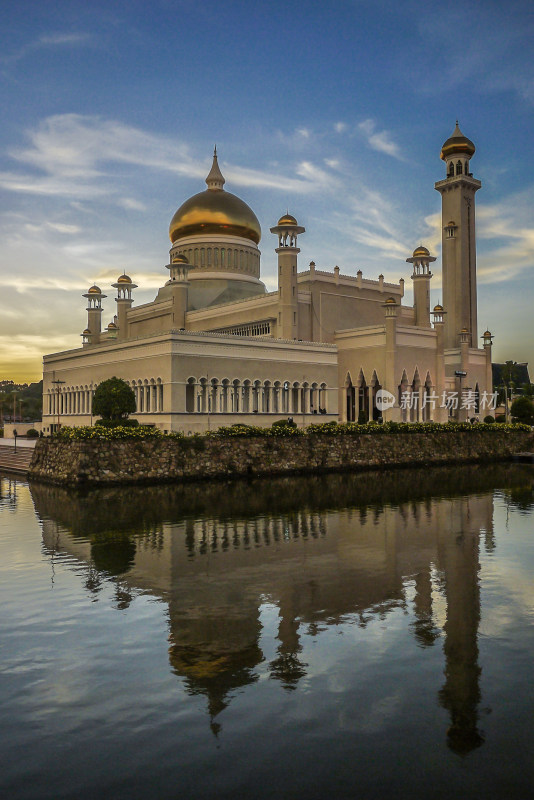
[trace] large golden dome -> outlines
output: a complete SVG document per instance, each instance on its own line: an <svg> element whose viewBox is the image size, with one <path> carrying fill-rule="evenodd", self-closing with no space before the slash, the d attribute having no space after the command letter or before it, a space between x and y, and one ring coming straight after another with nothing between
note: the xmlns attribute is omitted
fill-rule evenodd
<svg viewBox="0 0 534 800"><path fill-rule="evenodd" d="M451 137L445 141L441 149L440 158L445 161L452 154L464 154L471 158L474 154L476 149L474 143L466 137L463 134L459 128L458 121Z"/></svg>
<svg viewBox="0 0 534 800"><path fill-rule="evenodd" d="M173 216L169 229L170 240L173 244L179 239L200 234L238 236L259 243L261 236L261 229L258 219L250 207L241 199L223 189L224 179L219 169L215 152L211 170L206 180L208 189L195 195L184 202Z"/></svg>

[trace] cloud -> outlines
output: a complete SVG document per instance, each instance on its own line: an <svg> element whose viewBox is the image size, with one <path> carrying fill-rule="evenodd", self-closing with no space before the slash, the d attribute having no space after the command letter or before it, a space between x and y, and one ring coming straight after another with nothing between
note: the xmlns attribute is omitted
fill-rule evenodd
<svg viewBox="0 0 534 800"><path fill-rule="evenodd" d="M124 197L126 198L121 198L117 201L118 205L128 210L145 211L147 210L147 206L139 200L132 198Z"/></svg>
<svg viewBox="0 0 534 800"><path fill-rule="evenodd" d="M86 46L90 44L94 41L92 35L88 33L70 32L65 32L57 31L45 34L41 34L38 38L26 44L13 53L3 53L0 57L0 63L7 65L16 63L31 54L40 49L45 49L80 46Z"/></svg>
<svg viewBox="0 0 534 800"><path fill-rule="evenodd" d="M46 46L71 45L84 44L91 40L91 35L84 33L76 33L54 32L56 33L45 34L41 35L38 40L34 45L35 46L41 45Z"/></svg>
<svg viewBox="0 0 534 800"><path fill-rule="evenodd" d="M16 173L12 171L0 173L0 186L6 190L39 195L55 195L87 200L116 194L119 190L122 167L133 166L156 171L172 172L191 178L205 178L207 167L205 159L197 160L191 154L189 146L177 140L146 132L113 120L106 120L99 117L64 113L47 118L34 129L27 132L29 146L10 150L11 158L41 174ZM305 193L336 185L336 179L307 161L295 164L292 175L247 168L222 162L222 167L226 178L236 185ZM144 210L138 200L122 197L117 202L124 207L137 210Z"/></svg>
<svg viewBox="0 0 534 800"><path fill-rule="evenodd" d="M507 281L529 271L534 278L534 228L531 211L534 204L534 187L504 199L499 203L492 205L480 205L477 211L478 265L478 274L481 283L494 283Z"/></svg>
<svg viewBox="0 0 534 800"><path fill-rule="evenodd" d="M359 130L366 136L368 144L371 148L403 161L398 145L391 139L390 133L386 130L380 131L376 131L376 122L369 118L358 124Z"/></svg>
<svg viewBox="0 0 534 800"><path fill-rule="evenodd" d="M334 128L337 133L342 133L346 131L348 127L346 123L340 121L340 122L335 123Z"/></svg>

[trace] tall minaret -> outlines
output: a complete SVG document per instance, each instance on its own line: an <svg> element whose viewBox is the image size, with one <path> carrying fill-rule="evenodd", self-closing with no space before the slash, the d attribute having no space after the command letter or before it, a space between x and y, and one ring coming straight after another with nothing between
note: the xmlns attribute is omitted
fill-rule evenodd
<svg viewBox="0 0 534 800"><path fill-rule="evenodd" d="M444 327L444 345L446 349L459 348L459 332L467 328L470 347L478 347L477 332L477 296L475 222L475 194L482 184L471 175L469 162L475 151L475 146L460 130L457 122L452 136L443 144L440 156L446 165L446 178L435 183L435 187L442 197L442 259L443 305L447 312Z"/></svg>
<svg viewBox="0 0 534 800"><path fill-rule="evenodd" d="M124 273L117 280L113 287L117 289L117 295L116 299L117 305L118 327L118 339L124 339L128 337L127 314L133 303L132 294L132 290L137 287L129 276Z"/></svg>
<svg viewBox="0 0 534 800"><path fill-rule="evenodd" d="M430 327L430 281L432 277L429 264L437 259L431 256L427 248L421 245L415 249L411 258L406 259L407 262L413 264L413 272L412 276L414 291L415 322L416 326L425 327Z"/></svg>
<svg viewBox="0 0 534 800"><path fill-rule="evenodd" d="M83 334L84 340L84 344L97 344L100 340L102 309L102 300L106 297L98 286L94 285L82 296L88 299L88 304L87 309L88 315L88 320L87 327Z"/></svg>
<svg viewBox="0 0 534 800"><path fill-rule="evenodd" d="M276 226L270 229L272 233L278 235L279 245L276 249L278 256L279 317L277 331L277 338L288 339L298 339L298 299L297 276L297 257L300 250L297 245L297 235L305 232L305 227L299 226L296 219L288 213L281 217Z"/></svg>

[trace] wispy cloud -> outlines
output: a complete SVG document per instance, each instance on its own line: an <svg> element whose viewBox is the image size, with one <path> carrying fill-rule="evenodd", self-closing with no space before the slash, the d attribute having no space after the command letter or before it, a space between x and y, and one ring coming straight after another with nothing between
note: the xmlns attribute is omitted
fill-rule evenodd
<svg viewBox="0 0 534 800"><path fill-rule="evenodd" d="M369 118L359 123L358 128L365 136L369 145L371 148L403 161L400 150L397 144L393 141L389 132L385 130L379 131L376 130L376 120Z"/></svg>
<svg viewBox="0 0 534 800"><path fill-rule="evenodd" d="M74 114L65 114L47 118L35 129L28 132L29 146L12 149L10 155L14 160L41 173L36 175L11 171L0 173L0 185L7 190L42 195L60 195L86 199L92 199L117 193L121 166L128 165L156 171L172 172L191 178L204 178L206 174L206 160L193 158L189 145L179 141L147 132L116 121ZM292 174L264 171L230 164L223 161L221 165L226 178L235 185L268 188L303 193L335 186L338 179L308 161L295 162ZM136 199L121 197L117 202L122 206L130 209L143 210Z"/></svg>
<svg viewBox="0 0 534 800"><path fill-rule="evenodd" d="M48 33L44 33L32 41L28 42L17 50L13 52L4 52L0 57L0 62L7 66L11 64L15 64L29 55L40 49L62 48L71 47L88 46L94 42L94 38L90 33L57 31L53 31Z"/></svg>

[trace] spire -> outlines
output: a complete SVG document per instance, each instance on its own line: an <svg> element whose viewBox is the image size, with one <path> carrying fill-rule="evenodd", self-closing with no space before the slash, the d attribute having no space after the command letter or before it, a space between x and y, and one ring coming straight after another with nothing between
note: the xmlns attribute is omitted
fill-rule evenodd
<svg viewBox="0 0 534 800"><path fill-rule="evenodd" d="M220 170L218 163L216 145L214 150L212 167L206 179L206 183L209 190L223 190L223 187L225 180Z"/></svg>

